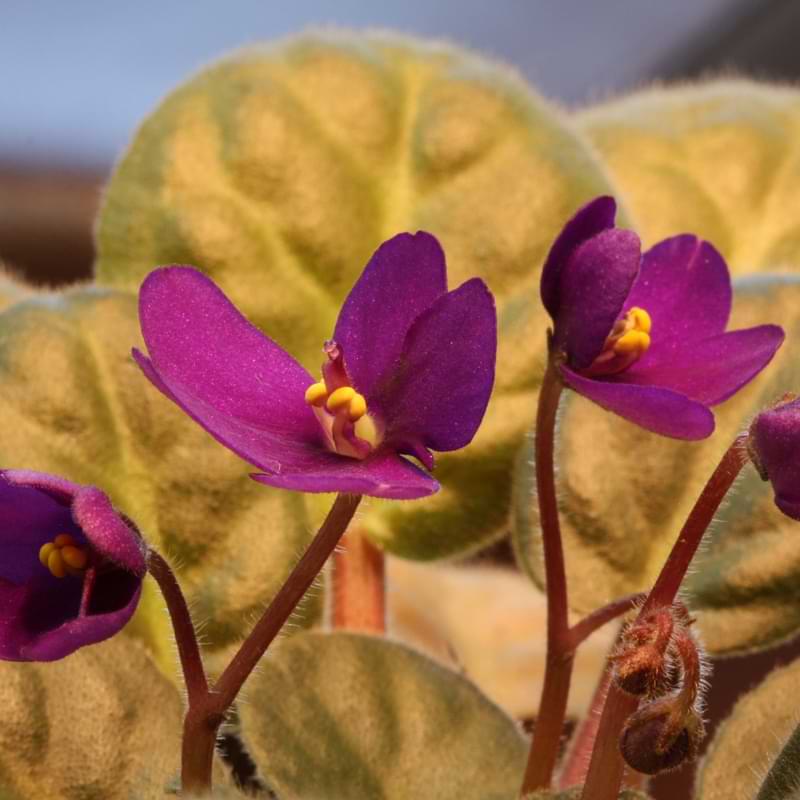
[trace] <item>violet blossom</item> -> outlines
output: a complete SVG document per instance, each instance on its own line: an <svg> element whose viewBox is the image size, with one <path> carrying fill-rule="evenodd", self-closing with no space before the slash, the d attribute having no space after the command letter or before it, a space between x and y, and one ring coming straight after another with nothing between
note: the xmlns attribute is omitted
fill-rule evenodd
<svg viewBox="0 0 800 800"><path fill-rule="evenodd" d="M752 423L748 440L748 447L755 465L764 479L770 481L775 493L775 504L786 515L796 520L800 520L800 399L791 397L768 410L761 412Z"/></svg>
<svg viewBox="0 0 800 800"><path fill-rule="evenodd" d="M400 234L379 247L343 304L331 340L325 342L321 377L316 379L281 347L248 322L210 279L191 266L170 266L157 269L146 278L140 292L140 323L149 358L134 349L134 357L150 381L220 442L262 471L251 477L270 486L310 492L345 492L401 499L417 498L437 492L439 483L404 456L413 456L429 471L435 466L432 451L451 451L464 447L473 437L483 417L493 385L496 350L496 316L493 297L481 279L471 279L452 291L447 290L444 252L430 233Z"/></svg>
<svg viewBox="0 0 800 800"><path fill-rule="evenodd" d="M766 366L784 339L782 328L770 324L725 333L733 296L727 264L711 244L688 234L666 239L640 257L640 242L635 233L614 227L616 204L611 197L598 197L579 210L565 226L549 253L541 278L541 300L553 320L552 346L565 384L601 406L652 432L680 439L703 439L714 431L714 417L709 407L722 402L751 380Z"/></svg>
<svg viewBox="0 0 800 800"><path fill-rule="evenodd" d="M117 633L129 620L137 607L146 568L146 549L139 534L112 506L106 494L93 486L79 486L57 476L28 471L0 470L0 659L16 661L50 661L62 658L83 646L97 643Z"/></svg>

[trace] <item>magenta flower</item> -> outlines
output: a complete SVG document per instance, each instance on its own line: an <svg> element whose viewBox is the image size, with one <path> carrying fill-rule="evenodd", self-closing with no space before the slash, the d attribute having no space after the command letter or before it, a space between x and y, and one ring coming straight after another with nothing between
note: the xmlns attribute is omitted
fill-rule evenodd
<svg viewBox="0 0 800 800"><path fill-rule="evenodd" d="M115 511L106 495L95 487L76 485L56 476L28 471L0 470L0 659L16 661L51 661L65 657L82 646L97 643L117 633L133 615L140 597L142 579L146 570L145 547L137 531Z"/></svg>
<svg viewBox="0 0 800 800"><path fill-rule="evenodd" d="M775 494L775 504L786 515L796 520L800 520L800 399L792 399L780 403L774 407L759 414L751 425L748 445L755 464L764 479L771 481Z"/></svg>
<svg viewBox="0 0 800 800"><path fill-rule="evenodd" d="M435 237L423 232L399 235L384 243L374 254L341 308L332 339L325 343L321 380L315 380L295 359L246 320L211 280L192 267L173 266L157 269L146 278L140 293L140 322L150 359L134 349L135 359L151 382L229 449L262 470L252 478L275 487L311 492L346 492L401 499L419 498L437 492L438 482L402 456L414 456L430 471L434 463L432 452L457 450L471 441L484 415L493 383L496 348L496 315L492 296L483 282L475 278L448 293L444 255Z"/></svg>
<svg viewBox="0 0 800 800"><path fill-rule="evenodd" d="M677 236L657 244L640 258L640 241L633 232L614 228L616 205L611 197L598 197L578 211L556 239L544 267L541 282L541 300L554 322L552 344L559 360L562 378L569 387L605 408L650 431L680 439L702 439L713 433L714 419L709 407L721 403L756 376L771 359L785 337L780 326L766 325L725 333L731 307L732 291L727 266L718 252L709 244L692 235Z"/></svg>

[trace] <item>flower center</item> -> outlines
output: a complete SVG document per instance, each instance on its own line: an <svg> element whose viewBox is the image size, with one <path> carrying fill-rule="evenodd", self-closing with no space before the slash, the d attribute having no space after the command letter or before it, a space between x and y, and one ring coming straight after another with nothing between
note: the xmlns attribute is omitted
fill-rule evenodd
<svg viewBox="0 0 800 800"><path fill-rule="evenodd" d="M62 578L68 575L78 576L82 575L88 563L89 557L86 549L79 547L71 535L66 533L57 535L54 540L45 544L40 548L39 557L41 562L55 577Z"/></svg>
<svg viewBox="0 0 800 800"><path fill-rule="evenodd" d="M374 419L369 415L365 398L353 388L345 368L342 350L336 342L331 340L326 342L323 349L329 360L322 365L323 380L309 386L305 394L305 401L311 406L324 432L329 449L341 455L364 460L379 442L378 432Z"/></svg>
<svg viewBox="0 0 800 800"><path fill-rule="evenodd" d="M652 325L650 315L644 308L632 307L614 325L604 344L603 350L584 373L588 375L609 375L618 373L626 369L636 361L649 349L651 342L650 332Z"/></svg>

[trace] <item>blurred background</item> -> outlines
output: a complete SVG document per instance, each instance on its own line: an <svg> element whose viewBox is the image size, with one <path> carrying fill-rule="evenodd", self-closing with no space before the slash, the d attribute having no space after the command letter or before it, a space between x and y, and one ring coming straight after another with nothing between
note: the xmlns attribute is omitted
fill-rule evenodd
<svg viewBox="0 0 800 800"><path fill-rule="evenodd" d="M0 260L37 283L62 284L89 276L93 255L91 230L103 183L140 121L174 86L209 62L237 47L290 34L312 25L390 28L465 45L516 67L543 95L572 108L655 81L671 81L724 72L784 80L800 76L800 49L795 46L800 25L800 4L787 0L674 0L670 3L639 3L634 0L605 0L601 3L543 0L405 0L280 3L246 0L225 4L208 0L122 3L76 0L72 2L0 0L0 245ZM718 665L710 697L710 713L715 719L727 713L736 694L776 662L798 653L797 645L767 655ZM689 796L688 774L658 780L657 796L677 800ZM494 561L504 561L502 549L490 555Z"/></svg>

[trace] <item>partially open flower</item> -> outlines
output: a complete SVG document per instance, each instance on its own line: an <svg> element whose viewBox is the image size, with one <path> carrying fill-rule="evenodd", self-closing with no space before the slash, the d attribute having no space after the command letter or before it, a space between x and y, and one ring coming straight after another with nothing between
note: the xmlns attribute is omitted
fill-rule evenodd
<svg viewBox="0 0 800 800"><path fill-rule="evenodd" d="M51 661L65 657L82 646L97 643L115 634L128 622L137 607L146 566L146 548L137 531L113 507L105 493L92 486L80 486L52 475L27 471L0 470L0 659L16 661Z"/></svg>
<svg viewBox="0 0 800 800"><path fill-rule="evenodd" d="M616 207L613 198L601 196L580 209L564 228L551 249L541 279L541 298L554 323L552 343L565 384L589 399L650 431L680 439L701 439L713 433L714 419L709 407L726 400L764 368L784 339L783 330L772 324L725 333L733 296L726 262L712 246L692 235L677 236L659 243L641 257L639 239L634 233L614 227Z"/></svg>
<svg viewBox="0 0 800 800"><path fill-rule="evenodd" d="M748 442L748 446L754 463L764 479L771 481L775 494L775 503L782 512L793 519L800 520L800 398L788 397L774 407L759 414L752 423Z"/></svg>
<svg viewBox="0 0 800 800"><path fill-rule="evenodd" d="M496 350L496 317L493 297L480 279L469 280L453 291L447 290L444 254L434 236L423 232L395 236L377 250L343 304L331 339L323 344L322 375L316 381L295 359L246 320L212 281L193 267L174 266L157 269L147 277L140 292L140 320L149 358L134 350L134 357L151 382L226 446L262 470L254 479L272 486L310 492L346 492L401 499L419 498L438 491L438 482L402 455L411 455L429 470L434 466L432 451L452 451L468 445L482 420L493 385Z"/></svg>

